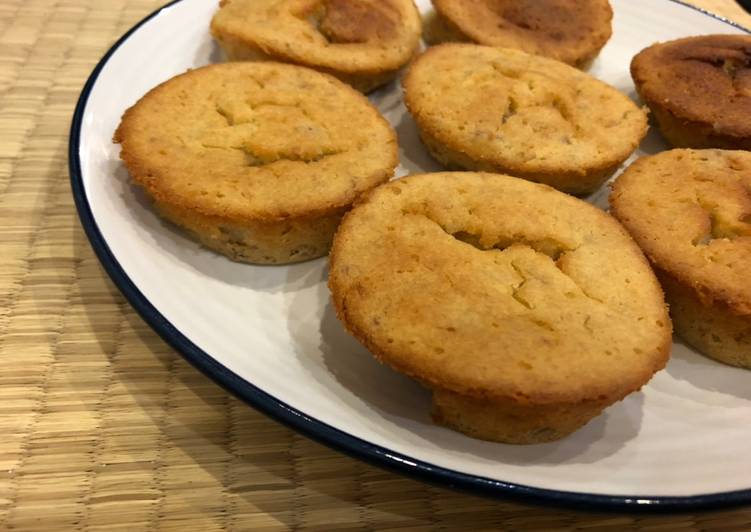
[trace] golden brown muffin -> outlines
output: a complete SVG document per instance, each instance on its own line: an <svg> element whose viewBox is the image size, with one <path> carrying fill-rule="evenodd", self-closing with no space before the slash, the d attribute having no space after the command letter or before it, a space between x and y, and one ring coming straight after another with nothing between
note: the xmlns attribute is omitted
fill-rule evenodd
<svg viewBox="0 0 751 532"><path fill-rule="evenodd" d="M359 194L389 179L398 161L395 132L363 95L332 77L301 67L269 62L217 64L189 71L154 88L125 113L113 139L122 145L121 157L135 182L143 187L163 216L193 233L204 245L235 260L271 264L297 262L327 254L338 221Z"/></svg>
<svg viewBox="0 0 751 532"><path fill-rule="evenodd" d="M276 60L310 67L333 75L363 92L368 92L393 79L397 73L412 57L418 48L421 29L419 13L412 0L223 0L211 23L211 32L231 60Z"/></svg>
<svg viewBox="0 0 751 532"><path fill-rule="evenodd" d="M675 147L698 148L751 149L751 35L710 35L680 39L654 45L642 51L632 59L631 74L639 94L652 111L664 137Z"/></svg>
<svg viewBox="0 0 751 532"><path fill-rule="evenodd" d="M503 175L476 173L441 173L410 176L381 186L363 198L341 223L331 248L329 285L337 315L348 330L381 361L425 384L432 392L434 420L474 437L514 443L533 443L558 439L580 427L611 404L643 386L666 363L671 342L671 328L662 292L644 256L623 228L612 217L588 203L545 186Z"/></svg>
<svg viewBox="0 0 751 532"><path fill-rule="evenodd" d="M613 13L607 0L432 0L437 14L426 23L424 38L431 44L450 41L462 41L498 47L519 49L534 54L547 56L578 67L586 66L599 52L612 35L611 24Z"/></svg>
<svg viewBox="0 0 751 532"><path fill-rule="evenodd" d="M739 151L676 149L636 160L616 181L610 198L612 212L626 227L651 261L665 290L676 332L692 345L709 356L732 365L751 368L751 211L751 154Z"/></svg>
<svg viewBox="0 0 751 532"><path fill-rule="evenodd" d="M501 49L468 44L445 44L430 48L413 63L403 81L406 105L416 121L426 147L438 161L448 167L505 173L550 185L565 192L580 194L592 192L601 185L636 148L647 131L647 115L627 97L608 85L574 68L554 60L510 49Z"/></svg>

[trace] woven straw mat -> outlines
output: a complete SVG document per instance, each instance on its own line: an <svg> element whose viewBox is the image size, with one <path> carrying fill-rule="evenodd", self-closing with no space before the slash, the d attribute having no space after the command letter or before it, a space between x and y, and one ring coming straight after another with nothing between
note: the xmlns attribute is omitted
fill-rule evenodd
<svg viewBox="0 0 751 532"><path fill-rule="evenodd" d="M630 530L751 530L751 507L711 513L653 516L584 513L485 499L427 485L374 468L323 447L283 427L236 400L182 360L145 325L107 279L80 228L69 189L66 153L70 118L84 79L114 40L160 4L150 0L0 0L0 370L0 530L345 530ZM751 18L729 0L695 0L704 7L751 26Z"/></svg>

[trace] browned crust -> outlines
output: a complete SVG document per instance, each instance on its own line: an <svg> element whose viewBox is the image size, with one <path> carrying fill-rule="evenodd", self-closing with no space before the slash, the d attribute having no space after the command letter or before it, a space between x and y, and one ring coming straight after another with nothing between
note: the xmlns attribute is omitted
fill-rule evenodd
<svg viewBox="0 0 751 532"><path fill-rule="evenodd" d="M646 164L649 157L642 157L636 161L619 176L612 185L612 189L609 198L610 212L630 233L651 263L663 276L681 285L683 289L691 293L692 297L705 306L715 306L719 312L725 310L737 316L751 316L751 299L739 296L736 292L721 287L698 281L693 268L682 261L677 257L666 258L664 252L660 250L661 240L652 238L636 229L630 221L631 215L621 200L626 188L630 186L631 172ZM694 150L684 150L689 152Z"/></svg>
<svg viewBox="0 0 751 532"><path fill-rule="evenodd" d="M612 404L637 391L657 372L666 367L672 345L672 337L666 334L666 340L659 347L654 366L640 375L633 376L633 381L640 384L621 388L609 394L596 393L589 397L575 399L553 395L543 392L535 396L519 393L510 395L499 393L495 390L472 388L459 386L454 382L433 379L416 371L410 366L401 362L399 357L376 344L367 332L360 330L347 315L346 296L338 289L336 277L330 276L328 282L336 315L347 331L369 350L378 361L407 376L421 383L429 389L454 393L466 398L471 398L483 401L490 401L509 406L533 406L567 405L570 409L579 406L586 407L595 403L605 406ZM329 263L334 263L337 250L337 237L347 216L345 218L336 233L329 255ZM666 309L665 316L666 323L671 323Z"/></svg>
<svg viewBox="0 0 751 532"><path fill-rule="evenodd" d="M592 193L604 183L618 168L623 160L619 158L611 163L607 161L603 164L576 171L565 171L544 173L527 171L521 166L513 166L486 159L476 159L457 148L450 145L452 141L444 142L434 136L435 130L423 126L420 131L421 139L431 155L440 163L448 169L462 169L507 174L550 186L564 192L576 195L586 195ZM447 135L443 139L451 139Z"/></svg>
<svg viewBox="0 0 751 532"><path fill-rule="evenodd" d="M432 397L432 417L435 422L466 434L471 437L492 441L516 444L531 444L555 441L573 433L602 412L610 403L606 401L583 402L578 404L526 405L496 400L480 400L443 390L434 390Z"/></svg>
<svg viewBox="0 0 751 532"><path fill-rule="evenodd" d="M653 111L665 137L676 147L746 149L751 147L751 39L749 35L708 35L680 39L656 44L643 50L632 59L630 71L638 92Z"/></svg>
<svg viewBox="0 0 751 532"><path fill-rule="evenodd" d="M691 285L662 270L657 269L656 272L665 292L676 333L699 351L716 360L733 366L751 369L751 315L739 315L720 302L704 300Z"/></svg>
<svg viewBox="0 0 751 532"><path fill-rule="evenodd" d="M314 69L331 75L340 76L354 76L358 78L365 78L381 76L397 72L408 60L398 65L387 65L376 68L355 68L347 69L342 67L334 68L323 66L307 60L290 49L283 51L269 48L247 40L235 33L227 31L220 34L212 33L219 43L223 45L227 42L234 42L236 47L242 46L247 47L250 53L254 52L263 54L271 60L276 61L290 63ZM235 53L234 57L240 59L239 53Z"/></svg>
<svg viewBox="0 0 751 532"><path fill-rule="evenodd" d="M485 155L481 158L466 152L466 147L460 145L456 138L437 128L431 128L429 122L421 119L421 105L413 96L419 91L419 84L414 81L414 69L423 58L427 58L448 48L470 48L478 45L459 43L445 43L429 48L414 61L402 79L405 105L419 126L421 138L432 155L442 164L451 169L455 168L508 174L552 186L562 191L578 195L591 193L604 183L618 168L623 161L635 150L646 135L648 128L646 124L640 136L634 139L630 147L622 153L615 154L608 160L603 160L587 167L579 167L573 170L531 171L526 164L512 165L500 158ZM593 77L592 82L603 83Z"/></svg>
<svg viewBox="0 0 751 532"><path fill-rule="evenodd" d="M219 42L229 61L283 61L313 69L336 78L360 92L366 94L388 83L396 78L402 66L391 69L376 69L352 71L347 71L319 66L311 62L306 62L293 57L285 57L283 53L277 51L270 53L252 42L240 39L235 35L227 33L214 35L215 39Z"/></svg>
<svg viewBox="0 0 751 532"><path fill-rule="evenodd" d="M528 52L548 56L580 68L588 65L612 36L612 8L607 0L526 0L481 0L473 2L458 0L431 0L444 27L451 30L440 34L451 40L464 40L484 45L519 48ZM452 35L461 38L451 39ZM587 46L582 45L587 40Z"/></svg>
<svg viewBox="0 0 751 532"><path fill-rule="evenodd" d="M275 221L237 224L218 217L200 215L191 210L155 202L154 207L162 217L185 230L207 248L224 255L236 261L257 264L291 264L321 257L328 253L334 234L343 214L343 210L321 217Z"/></svg>
<svg viewBox="0 0 751 532"><path fill-rule="evenodd" d="M544 390L534 395L517 392L507 394L494 389L470 387L420 372L403 361L402 357L377 343L368 332L358 327L348 314L347 305L348 292L342 289L335 269L331 266L339 261L340 248L345 234L350 231L349 224L357 206L368 203L374 195L385 187L396 186L393 181L363 194L344 217L335 234L329 256L330 271L328 285L336 315L347 331L369 350L377 360L406 375L432 390L455 394L468 400L492 401L510 408L516 406L528 407L557 405L569 409L589 409L598 404L598 411L640 389L658 371L664 368L668 362L672 345L672 327L667 308L663 306L663 319L667 329L653 359L654 364L639 374L632 374L629 382L619 388L607 390L602 389L592 390L588 394L581 394L577 397L563 396ZM582 203L582 207L609 223L615 222L620 232L629 241L630 249L647 270L652 271L649 262L628 232L615 220L605 212L587 203ZM660 300L664 302L664 292L653 275L653 289ZM403 179L414 179L426 174L416 174Z"/></svg>
<svg viewBox="0 0 751 532"><path fill-rule="evenodd" d="M284 48L274 47L257 42L250 35L218 27L214 16L210 24L210 32L226 52L230 60L257 60L261 57L268 60L285 62L307 67L329 74L351 85L360 91L366 93L394 79L401 68L409 62L419 50L419 32L414 48L406 59L388 62L375 66L364 66L359 62L353 62L348 65L339 64L335 67L311 59L302 51L289 47ZM348 35L354 35L354 29L347 24L345 19L337 18L338 22L336 29ZM419 12L413 1L407 3L418 23L420 19ZM332 0L338 5L348 10L347 3L340 0ZM232 0L221 0L220 9L230 4ZM394 7L380 7L386 11L392 11ZM376 31L379 29L369 27L368 31Z"/></svg>
<svg viewBox="0 0 751 532"><path fill-rule="evenodd" d="M369 2L361 0L327 0L324 4L325 9L319 24L320 31L331 43L364 43L373 40L386 40L394 37L401 17L399 11L387 1Z"/></svg>
<svg viewBox="0 0 751 532"><path fill-rule="evenodd" d="M656 101L649 101L640 94L643 101L647 102L661 134L673 147L680 148L709 149L714 148L751 150L751 137L739 137L718 133L711 123L687 119L678 117L667 107Z"/></svg>
<svg viewBox="0 0 751 532"><path fill-rule="evenodd" d="M436 11L432 11L427 14L423 21L423 39L430 46L448 42L473 42L469 37L465 35L450 21L441 15Z"/></svg>
<svg viewBox="0 0 751 532"><path fill-rule="evenodd" d="M155 202L176 209L193 211L198 215L223 220L228 223L245 224L314 220L331 216L349 207L358 195L355 193L342 197L338 201L293 212L256 214L240 213L229 211L218 212L212 209L207 209L191 201L190 196L179 196L160 187L162 177L160 169L151 167L129 151L128 138L131 134L138 134L133 123L133 115L140 102L161 91L168 91L170 82L175 79L192 75L197 71L226 68L228 64L215 64L188 71L164 82L152 89L124 113L120 124L114 133L113 142L121 144L120 156L134 181L141 186ZM331 76L318 72L317 74L328 77L338 85L340 90L347 92L372 109L373 117L392 132L393 141L391 145L391 163L379 179L380 183L389 181L398 162L398 146L395 133L386 119L377 111L366 97L355 89ZM301 68L278 63L276 65L285 68Z"/></svg>

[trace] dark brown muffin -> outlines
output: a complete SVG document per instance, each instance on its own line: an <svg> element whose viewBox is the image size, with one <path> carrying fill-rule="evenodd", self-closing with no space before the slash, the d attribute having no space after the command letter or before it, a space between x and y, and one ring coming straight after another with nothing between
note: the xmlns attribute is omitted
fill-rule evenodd
<svg viewBox="0 0 751 532"><path fill-rule="evenodd" d="M612 10L607 0L431 0L438 14L426 24L424 38L431 44L450 41L462 41L498 47L521 49L526 52L550 57L580 67L584 66L596 56L611 36Z"/></svg>
<svg viewBox="0 0 751 532"><path fill-rule="evenodd" d="M751 149L751 39L750 35L709 35L681 39L653 45L635 56L631 64L631 73L638 92L652 111L663 135L674 147L706 148Z"/></svg>

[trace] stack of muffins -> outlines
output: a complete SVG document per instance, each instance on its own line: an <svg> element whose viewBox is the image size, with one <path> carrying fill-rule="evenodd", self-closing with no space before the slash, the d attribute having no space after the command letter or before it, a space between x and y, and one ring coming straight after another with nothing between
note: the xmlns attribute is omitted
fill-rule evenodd
<svg viewBox="0 0 751 532"><path fill-rule="evenodd" d="M637 148L648 129L647 113L619 91L581 71L610 39L612 11L606 0L433 0L435 12L425 25L425 42L436 44L420 55L421 18L412 0L223 0L209 27L231 62L191 70L156 87L125 113L114 138L134 182L143 187L162 216L192 233L204 245L235 260L259 264L289 264L330 254L329 286L336 311L345 328L381 360L431 389L435 421L479 439L531 444L558 439L578 429L610 405L637 390L668 362L672 330L665 295L677 333L703 353L729 364L751 368L751 285L746 278L751 265L751 177L751 112L751 36L703 36L654 45L635 56L630 69L639 94L651 110L664 136L678 149L639 159L616 180L611 196L612 216L575 197L596 191ZM390 183L399 158L395 131L362 94L393 80L411 62L402 82L405 103L430 154L445 167L463 171L413 175Z"/></svg>

